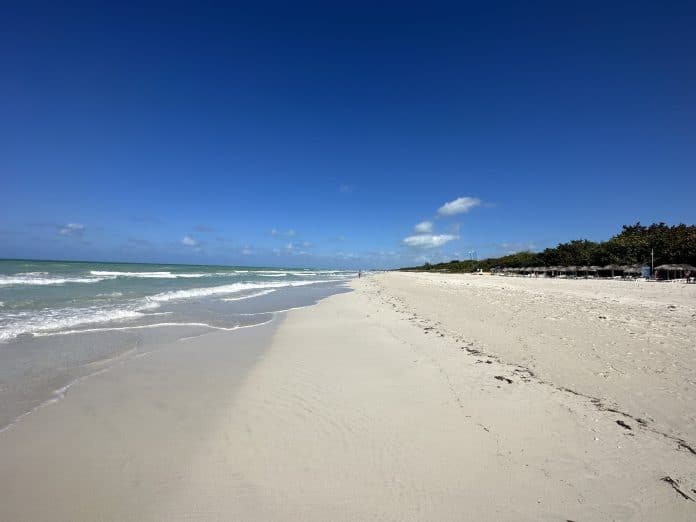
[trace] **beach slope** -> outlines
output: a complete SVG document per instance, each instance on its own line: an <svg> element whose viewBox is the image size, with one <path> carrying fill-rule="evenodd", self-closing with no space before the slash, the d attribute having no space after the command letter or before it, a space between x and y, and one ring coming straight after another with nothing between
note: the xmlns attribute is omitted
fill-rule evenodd
<svg viewBox="0 0 696 522"><path fill-rule="evenodd" d="M528 351L536 349L527 329L574 340L579 351L612 339L640 349L621 323L597 333L592 328L548 330L525 301L550 299L545 311L560 315L559 301L579 309L607 301L584 281L567 281L566 287L539 285L507 292L507 312L527 309L519 319L524 329L487 313L487 306L499 306L492 279L404 274L387 274L354 281L355 292L332 297L314 308L292 312L279 329L270 350L249 375L219 431L212 435L193 473L193 487L176 495L160 515L173 516L181 505L202 504L242 519L314 520L692 520L696 514L696 455L691 453L693 411L683 402L653 402L644 378L606 388L601 400L571 390L561 378L572 375L572 384L585 383L589 393L596 389L576 355L555 354L561 373L546 372L548 360L538 369L518 364ZM609 284L603 292L617 297L610 314L633 313L637 302L621 298L626 290ZM658 323L651 328L678 343L684 331ZM662 299L672 300L673 288L665 287L652 296L651 307ZM232 495L210 495L229 482L235 483ZM649 399L619 403L631 390ZM690 369L692 352L673 355ZM626 372L638 364L637 358L625 353ZM654 407L643 421L629 412ZM511 343L498 353L492 353L493 341ZM462 292L462 283L474 285L477 294Z"/></svg>
<svg viewBox="0 0 696 522"><path fill-rule="evenodd" d="M586 281L509 281L502 278L419 274L384 274L353 281L354 292L329 297L317 305L290 312L276 330L268 350L257 349L237 360L229 354L240 338L233 333L210 334L157 352L77 385L65 399L39 411L0 436L0 455L3 497L1 519L400 520L693 520L696 515L696 456L693 452L693 346L683 344L692 331L693 297L676 287L627 288ZM649 326L641 315L627 325L624 321L640 312L654 318ZM610 364L620 376L596 376ZM163 390L177 400L157 400ZM661 320L653 309L673 314Z"/></svg>

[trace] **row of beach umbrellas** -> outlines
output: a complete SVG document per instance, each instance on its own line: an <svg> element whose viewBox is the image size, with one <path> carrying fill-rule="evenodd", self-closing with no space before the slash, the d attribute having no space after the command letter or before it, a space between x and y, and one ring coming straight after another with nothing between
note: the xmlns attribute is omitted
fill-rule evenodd
<svg viewBox="0 0 696 522"><path fill-rule="evenodd" d="M498 270L507 273L569 273L574 274L581 273L590 274L588 273L609 272L613 276L615 272L623 272L623 274L641 274L644 265L640 264L630 265L624 265L611 264L604 266L569 266L517 267L513 268L509 267ZM684 272L691 271L696 273L696 267L688 264L665 264L655 268L656 271L661 270L671 272Z"/></svg>

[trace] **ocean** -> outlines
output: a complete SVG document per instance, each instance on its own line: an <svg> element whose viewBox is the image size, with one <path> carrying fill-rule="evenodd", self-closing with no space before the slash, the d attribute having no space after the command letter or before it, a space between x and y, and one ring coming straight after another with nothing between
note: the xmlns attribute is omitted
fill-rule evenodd
<svg viewBox="0 0 696 522"><path fill-rule="evenodd" d="M12 260L0 260L0 431L35 409L62 396L71 384L85 377L108 369L109 365L146 352L183 338L262 325L273 321L286 310L313 304L323 297L346 290L345 283L357 274L351 271L192 265L144 264Z"/></svg>

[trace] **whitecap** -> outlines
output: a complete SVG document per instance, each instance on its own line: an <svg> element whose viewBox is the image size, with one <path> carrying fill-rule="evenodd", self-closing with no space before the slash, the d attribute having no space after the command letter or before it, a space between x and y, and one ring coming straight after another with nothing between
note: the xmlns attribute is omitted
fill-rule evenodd
<svg viewBox="0 0 696 522"><path fill-rule="evenodd" d="M75 277L47 276L43 275L26 273L27 274L4 275L0 275L0 286L23 285L36 285L40 286L47 285L60 285L70 283L94 283L108 279L112 279L112 277Z"/></svg>
<svg viewBox="0 0 696 522"><path fill-rule="evenodd" d="M230 298L223 298L222 301L229 302L254 298L269 294L276 291L275 289L268 289L262 291L242 296L238 297Z"/></svg>
<svg viewBox="0 0 696 522"><path fill-rule="evenodd" d="M258 288L278 288L300 286L315 284L333 282L328 280L316 280L314 281L272 282L240 283L236 283L211 287L206 287L166 292L148 297L147 300L154 302L164 302L217 295L232 294L248 290L252 290Z"/></svg>
<svg viewBox="0 0 696 522"><path fill-rule="evenodd" d="M119 320L128 320L143 317L147 315L135 309L101 309L94 307L88 308L67 308L37 311L36 313L27 313L13 314L14 320L7 323L0 329L0 341L8 341L21 335L60 330L77 326L82 324L101 323Z"/></svg>
<svg viewBox="0 0 696 522"><path fill-rule="evenodd" d="M173 273L168 271L148 272L137 272L115 271L93 271L95 270L89 272L95 276L120 277L149 278L167 279L188 278L197 278L209 276L211 274L201 273Z"/></svg>

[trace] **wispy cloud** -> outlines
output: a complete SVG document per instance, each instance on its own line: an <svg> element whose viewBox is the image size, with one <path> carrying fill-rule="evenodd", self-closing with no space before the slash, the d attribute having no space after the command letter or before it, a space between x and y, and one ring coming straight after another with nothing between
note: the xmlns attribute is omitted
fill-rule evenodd
<svg viewBox="0 0 696 522"><path fill-rule="evenodd" d="M181 241L181 244L188 247L198 247L199 243L199 242L187 234Z"/></svg>
<svg viewBox="0 0 696 522"><path fill-rule="evenodd" d="M214 232L215 228L203 224L199 224L194 227L195 232L204 232L202 233L210 232Z"/></svg>
<svg viewBox="0 0 696 522"><path fill-rule="evenodd" d="M427 234L432 232L433 226L433 222L431 221L424 221L419 223L414 226L414 231L419 234Z"/></svg>
<svg viewBox="0 0 696 522"><path fill-rule="evenodd" d="M69 223L59 229L57 233L63 236L82 236L85 231L85 225L78 223Z"/></svg>
<svg viewBox="0 0 696 522"><path fill-rule="evenodd" d="M474 207L481 205L481 200L477 198L465 196L466 197L460 197L444 204L438 209L438 214L442 216L449 216L458 214L467 213Z"/></svg>
<svg viewBox="0 0 696 522"><path fill-rule="evenodd" d="M352 185L342 184L341 186L340 184L339 190L341 193L348 194L352 193L354 191L354 187Z"/></svg>
<svg viewBox="0 0 696 522"><path fill-rule="evenodd" d="M271 229L270 234L275 237L293 237L296 235L296 231L292 229L288 229L287 231L283 232L279 230L274 228L275 229Z"/></svg>
<svg viewBox="0 0 696 522"><path fill-rule="evenodd" d="M458 236L450 234L442 234L438 235L428 234L417 234L415 235L409 236L403 239L403 243L407 246L415 248L424 248L426 249L439 247L458 238Z"/></svg>

